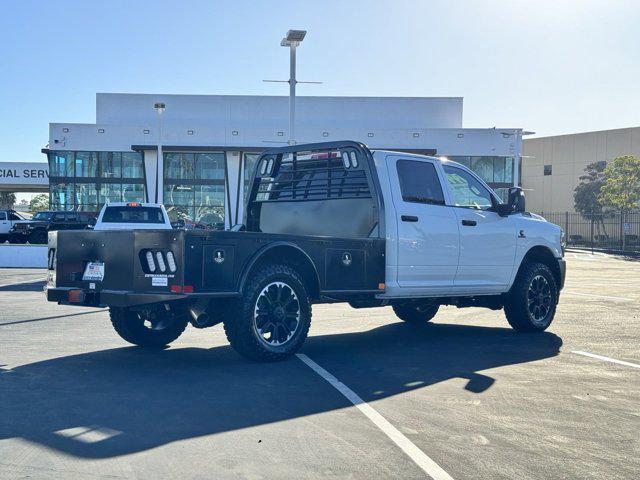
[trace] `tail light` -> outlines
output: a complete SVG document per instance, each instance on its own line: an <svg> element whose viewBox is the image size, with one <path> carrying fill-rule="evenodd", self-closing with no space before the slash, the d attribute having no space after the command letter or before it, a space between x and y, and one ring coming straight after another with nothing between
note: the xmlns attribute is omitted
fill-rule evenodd
<svg viewBox="0 0 640 480"><path fill-rule="evenodd" d="M175 256L172 251L159 249L147 249L139 251L140 259L143 269L147 273L177 273L177 264Z"/></svg>
<svg viewBox="0 0 640 480"><path fill-rule="evenodd" d="M166 266L162 252L158 251L156 253L156 257L159 268L162 273L166 272Z"/></svg>
<svg viewBox="0 0 640 480"><path fill-rule="evenodd" d="M174 274L177 270L177 268L174 256L172 252L168 251L166 254L167 261L169 269Z"/></svg>
<svg viewBox="0 0 640 480"><path fill-rule="evenodd" d="M152 273L155 272L156 268L155 262L151 251L147 251L145 256L146 258L148 270Z"/></svg>

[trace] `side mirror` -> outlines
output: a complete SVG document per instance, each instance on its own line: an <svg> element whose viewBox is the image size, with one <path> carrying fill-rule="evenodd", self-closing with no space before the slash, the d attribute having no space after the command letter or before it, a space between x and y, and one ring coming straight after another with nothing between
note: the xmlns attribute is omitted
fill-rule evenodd
<svg viewBox="0 0 640 480"><path fill-rule="evenodd" d="M97 218L95 217L90 217L88 221L87 228L91 228L95 227L95 226L97 222Z"/></svg>
<svg viewBox="0 0 640 480"><path fill-rule="evenodd" d="M509 187L508 203L512 208L512 212L517 213L525 213L525 198L524 193L521 187Z"/></svg>
<svg viewBox="0 0 640 480"><path fill-rule="evenodd" d="M500 216L507 216L514 213L521 213L525 212L525 198L521 187L510 187L508 193L508 199L507 203L503 203L496 205L495 210Z"/></svg>

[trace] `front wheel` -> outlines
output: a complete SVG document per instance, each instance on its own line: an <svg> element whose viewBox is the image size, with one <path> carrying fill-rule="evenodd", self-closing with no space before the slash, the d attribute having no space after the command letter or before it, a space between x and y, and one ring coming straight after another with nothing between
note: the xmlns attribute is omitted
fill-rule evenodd
<svg viewBox="0 0 640 480"><path fill-rule="evenodd" d="M126 341L138 346L156 348L163 347L175 340L183 333L188 323L188 312L184 310L162 304L139 310L135 310L114 307L110 308L110 315L112 324L116 332Z"/></svg>
<svg viewBox="0 0 640 480"><path fill-rule="evenodd" d="M533 332L545 331L554 319L558 298L558 288L554 275L547 265L540 263L531 263L524 266L522 270L518 275L505 304L505 314L509 323L516 331Z"/></svg>
<svg viewBox="0 0 640 480"><path fill-rule="evenodd" d="M416 302L408 302L408 303L396 305L392 307L397 317L408 323L418 324L419 323L425 323L433 319L437 313L439 308L439 304L431 304Z"/></svg>
<svg viewBox="0 0 640 480"><path fill-rule="evenodd" d="M48 235L46 231L44 231L38 230L40 231L35 231L30 234L28 238L28 242L31 244L46 244L48 241Z"/></svg>
<svg viewBox="0 0 640 480"><path fill-rule="evenodd" d="M311 320L311 305L303 280L297 272L287 265L267 265L256 273L240 298L235 305L236 315L229 315L224 322L224 329L231 346L241 355L253 360L266 361L282 360L294 354L302 345L307 337Z"/></svg>

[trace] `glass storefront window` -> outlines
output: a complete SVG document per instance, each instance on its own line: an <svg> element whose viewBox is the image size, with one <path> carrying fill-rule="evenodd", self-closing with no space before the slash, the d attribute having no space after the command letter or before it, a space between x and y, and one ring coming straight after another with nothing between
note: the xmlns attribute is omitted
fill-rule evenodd
<svg viewBox="0 0 640 480"><path fill-rule="evenodd" d="M76 152L75 159L75 177L98 177L98 152Z"/></svg>
<svg viewBox="0 0 640 480"><path fill-rule="evenodd" d="M513 173L513 169L514 161L513 157L506 157L505 160L505 179L504 181L508 183L513 184L514 178Z"/></svg>
<svg viewBox="0 0 640 480"><path fill-rule="evenodd" d="M494 166L493 161L493 157L471 157L471 170L475 172L483 180L488 183L493 181Z"/></svg>
<svg viewBox="0 0 640 480"><path fill-rule="evenodd" d="M190 153L166 153L164 156L164 175L165 179L187 180L194 179L194 154Z"/></svg>
<svg viewBox="0 0 640 480"><path fill-rule="evenodd" d="M53 152L50 156L50 177L74 177L74 164L73 162L74 152Z"/></svg>
<svg viewBox="0 0 640 480"><path fill-rule="evenodd" d="M106 178L120 178L122 175L122 154L118 152L99 152L99 156L100 176Z"/></svg>
<svg viewBox="0 0 640 480"><path fill-rule="evenodd" d="M98 195L95 183L77 183L75 194L76 200L75 204L78 211L96 211L98 203Z"/></svg>
<svg viewBox="0 0 640 480"><path fill-rule="evenodd" d="M145 201L145 193L143 159L142 154L135 152L75 152L49 151L48 156L50 171L50 205L53 210L97 211L106 202L125 201ZM121 179L127 182L122 184L117 180L113 184L106 179ZM57 177L66 177L64 181L58 181ZM76 177L75 182L72 177Z"/></svg>
<svg viewBox="0 0 640 480"><path fill-rule="evenodd" d="M122 184L122 194L124 202L145 202L145 194L144 190L145 188L143 184Z"/></svg>
<svg viewBox="0 0 640 480"><path fill-rule="evenodd" d="M181 206L165 206L171 222L174 222L178 220L193 220L194 216L194 211L193 207Z"/></svg>
<svg viewBox="0 0 640 480"><path fill-rule="evenodd" d="M99 203L104 204L104 203L121 202L122 200L122 184L101 184L100 190Z"/></svg>
<svg viewBox="0 0 640 480"><path fill-rule="evenodd" d="M254 177L256 165L260 154L256 153L245 153L244 156L244 162L243 166L244 174L244 200L245 208L247 203L250 192L251 187L251 183Z"/></svg>
<svg viewBox="0 0 640 480"><path fill-rule="evenodd" d="M215 229L224 229L224 206L216 206L214 207L195 207L195 213L194 220L199 223L201 223Z"/></svg>
<svg viewBox="0 0 640 480"><path fill-rule="evenodd" d="M224 205L224 185L199 185L195 187L195 206L219 206Z"/></svg>
<svg viewBox="0 0 640 480"><path fill-rule="evenodd" d="M165 185L164 190L164 203L173 206L175 205L184 206L194 206L194 193L195 187L192 185L186 185L179 184L175 185Z"/></svg>
<svg viewBox="0 0 640 480"><path fill-rule="evenodd" d="M63 207L62 210L66 210L67 205L73 206L74 202L74 183L59 183L53 185L50 189L50 199L51 203L59 206Z"/></svg>
<svg viewBox="0 0 640 480"><path fill-rule="evenodd" d="M143 159L141 153L127 152L121 152L122 162L122 178L127 179L140 178L144 178L144 172Z"/></svg>
<svg viewBox="0 0 640 480"><path fill-rule="evenodd" d="M224 179L225 170L224 167L224 153L200 153L195 155L195 179L200 180Z"/></svg>

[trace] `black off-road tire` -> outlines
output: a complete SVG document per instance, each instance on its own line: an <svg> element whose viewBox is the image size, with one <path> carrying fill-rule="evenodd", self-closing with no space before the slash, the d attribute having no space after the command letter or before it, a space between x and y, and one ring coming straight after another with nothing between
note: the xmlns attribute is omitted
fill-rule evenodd
<svg viewBox="0 0 640 480"><path fill-rule="evenodd" d="M311 304L303 278L293 269L286 265L275 264L265 266L255 273L244 290L241 298L237 299L231 309L233 314L228 315L224 322L224 329L228 340L233 348L241 355L252 360L261 361L276 361L283 360L295 354L306 340L311 322ZM259 297L263 296L263 289L277 282L284 284L295 293L299 315L298 323L289 339L278 345L269 344L265 338L258 333L258 318L253 314L258 307Z"/></svg>
<svg viewBox="0 0 640 480"><path fill-rule="evenodd" d="M46 231L38 230L33 232L28 236L28 242L33 245L34 244L46 244L48 241L48 234Z"/></svg>
<svg viewBox="0 0 640 480"><path fill-rule="evenodd" d="M542 263L530 263L523 266L516 279L508 295L504 308L507 320L513 329L520 332L541 332L548 328L554 318L558 299L558 288L556 280L550 268ZM536 318L536 305L531 305L539 300L535 299L530 290L535 279L541 283L546 282L550 299L546 313L543 317L544 310L538 310L541 318ZM539 281L540 277L544 278L544 282ZM546 291L546 287L541 290Z"/></svg>
<svg viewBox="0 0 640 480"><path fill-rule="evenodd" d="M428 322L434 318L438 311L439 305L427 305L416 302L408 302L408 303L396 305L392 307L396 316L407 323L416 324L424 323Z"/></svg>
<svg viewBox="0 0 640 480"><path fill-rule="evenodd" d="M14 244L25 244L27 241L27 237L23 235L13 234L9 233L8 238L9 243Z"/></svg>
<svg viewBox="0 0 640 480"><path fill-rule="evenodd" d="M142 347L155 348L160 348L165 346L177 339L184 331L188 323L188 313L184 310L173 309L168 311L161 305L153 311L166 325L161 328L153 329L145 326L144 314L140 312L127 309L114 307L110 308L110 316L112 325L119 336L128 342Z"/></svg>

